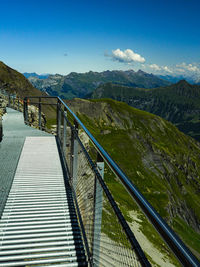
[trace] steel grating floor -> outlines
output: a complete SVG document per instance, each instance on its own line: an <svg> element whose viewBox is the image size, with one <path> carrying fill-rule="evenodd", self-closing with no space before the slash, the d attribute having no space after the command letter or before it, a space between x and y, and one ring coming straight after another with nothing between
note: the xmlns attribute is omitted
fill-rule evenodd
<svg viewBox="0 0 200 267"><path fill-rule="evenodd" d="M38 130L24 124L23 114L17 111L7 107L7 113L3 117L2 123L3 125L3 134L4 134L2 142L0 144L0 215L1 215L9 192L11 187L17 165L20 155L26 136L52 136L49 134Z"/></svg>
<svg viewBox="0 0 200 267"><path fill-rule="evenodd" d="M85 266L87 265L78 224L72 198L72 194L70 188L65 189L64 179L56 142L55 137L49 136L26 137L22 136L25 140L19 160L10 192L7 199L0 222L0 266L55 266Z"/></svg>

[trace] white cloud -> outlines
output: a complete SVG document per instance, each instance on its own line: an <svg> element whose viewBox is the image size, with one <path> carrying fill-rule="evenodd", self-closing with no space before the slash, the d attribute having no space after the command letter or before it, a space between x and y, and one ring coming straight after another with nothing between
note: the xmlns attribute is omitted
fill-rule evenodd
<svg viewBox="0 0 200 267"><path fill-rule="evenodd" d="M149 67L154 70L156 71L160 71L162 68L156 64L150 64Z"/></svg>
<svg viewBox="0 0 200 267"><path fill-rule="evenodd" d="M143 63L145 62L145 58L140 55L136 53L132 50L131 49L127 49L123 51L119 49L115 49L117 50L113 50L111 55L110 56L112 59L117 61L122 62L128 63L135 62Z"/></svg>
<svg viewBox="0 0 200 267"><path fill-rule="evenodd" d="M162 69L167 72L172 73L174 72L167 66L163 66Z"/></svg>
<svg viewBox="0 0 200 267"><path fill-rule="evenodd" d="M176 66L176 70L180 72L181 72L181 70L184 72L189 72L187 71L192 72L199 72L200 74L200 69L198 65L196 63L190 64L192 63L187 64L184 62L180 64L177 64Z"/></svg>
<svg viewBox="0 0 200 267"><path fill-rule="evenodd" d="M111 54L107 52L104 53L104 56L111 58L112 60L120 62L125 63L128 65L133 65L135 62L134 67L138 66L144 70L148 72L151 72L155 74L178 76L182 75L184 77L194 77L198 78L199 81L200 79L200 63L192 62L194 63L187 63L183 62L175 65L160 65L153 63L146 63L146 61L144 57L130 49L122 50L118 48L119 49L112 50Z"/></svg>
<svg viewBox="0 0 200 267"><path fill-rule="evenodd" d="M176 68L176 72L183 73L185 73L185 70L182 68L178 68L180 67Z"/></svg>
<svg viewBox="0 0 200 267"><path fill-rule="evenodd" d="M165 65L161 66L160 66L156 64L146 64L146 67L151 71L157 74L162 74L183 75L189 76L192 75L200 75L200 64L196 63L186 63L184 62L182 63L170 66Z"/></svg>
<svg viewBox="0 0 200 267"><path fill-rule="evenodd" d="M156 64L151 64L147 66L149 67L149 68L156 72L162 73L165 72L172 73L173 71L167 66L160 66Z"/></svg>

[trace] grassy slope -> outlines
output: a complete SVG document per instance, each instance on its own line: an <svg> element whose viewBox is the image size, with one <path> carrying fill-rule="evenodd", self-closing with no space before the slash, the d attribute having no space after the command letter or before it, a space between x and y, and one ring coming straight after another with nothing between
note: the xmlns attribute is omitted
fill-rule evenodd
<svg viewBox="0 0 200 267"><path fill-rule="evenodd" d="M76 100L70 105L78 114L81 119L97 139L126 173L147 199L166 220L171 224L174 229L195 252L200 251L200 232L192 226L194 224L190 218L193 213L195 219L200 223L200 199L199 195L200 181L200 160L199 158L200 148L199 144L179 131L170 123L158 117L146 112L135 109L124 103L110 100L97 100L87 101L77 109L79 100ZM107 175L107 182L111 190L120 204L124 212L127 219L131 220L127 211L137 208L131 202L127 194L116 181L111 174ZM147 235L155 245L162 247L162 240L159 241L152 228L143 217L142 231ZM89 107L84 109L84 105ZM107 130L107 134L103 133Z"/></svg>
<svg viewBox="0 0 200 267"><path fill-rule="evenodd" d="M182 131L200 141L200 119L199 115L200 107L200 86L196 85L191 85L184 81L180 81L179 83L166 87L162 87L148 90L136 88L120 86L119 85L107 84L99 87L93 94L92 98L112 98L116 100L124 101L130 105L150 112L160 116L172 122Z"/></svg>

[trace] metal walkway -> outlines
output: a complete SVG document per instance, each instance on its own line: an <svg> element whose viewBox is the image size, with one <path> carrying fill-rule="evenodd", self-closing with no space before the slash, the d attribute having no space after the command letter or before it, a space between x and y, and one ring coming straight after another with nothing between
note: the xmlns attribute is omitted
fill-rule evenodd
<svg viewBox="0 0 200 267"><path fill-rule="evenodd" d="M3 117L2 124L3 122L3 139L0 145L0 215L1 215L5 205L8 194L10 190L15 173L20 155L22 150L25 139L28 136L51 136L51 135L33 128L24 124L24 119L22 113L7 107L7 113Z"/></svg>
<svg viewBox="0 0 200 267"><path fill-rule="evenodd" d="M68 188L66 193L62 168L57 147L56 141L54 136L39 136L37 137L26 137L17 167L11 189L0 221L0 266L61 266L86 266L84 251L82 244L80 232L77 221L70 189Z"/></svg>

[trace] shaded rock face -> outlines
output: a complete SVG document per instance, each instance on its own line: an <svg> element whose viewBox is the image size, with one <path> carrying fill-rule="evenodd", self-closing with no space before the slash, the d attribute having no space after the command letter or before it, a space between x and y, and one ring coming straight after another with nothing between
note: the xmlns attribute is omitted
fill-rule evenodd
<svg viewBox="0 0 200 267"><path fill-rule="evenodd" d="M169 222L173 223L173 218L175 218L177 216L183 219L187 224L192 226L197 232L200 232L200 223L198 218L196 215L194 210L189 207L188 206L187 202L183 200L181 201L177 201L176 203L175 198L174 200L172 195L171 197L171 201L167 208L168 212L169 212L170 216Z"/></svg>

